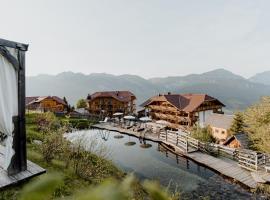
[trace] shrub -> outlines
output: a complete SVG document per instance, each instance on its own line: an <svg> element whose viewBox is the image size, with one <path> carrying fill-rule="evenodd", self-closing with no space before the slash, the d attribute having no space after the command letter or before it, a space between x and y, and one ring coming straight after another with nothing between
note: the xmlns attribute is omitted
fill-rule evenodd
<svg viewBox="0 0 270 200"><path fill-rule="evenodd" d="M65 127L54 132L48 133L44 136L44 140L41 146L41 151L45 161L48 163L49 163L53 160L51 159L62 157L68 147L68 143L64 137L63 138L63 133L67 132L66 131Z"/></svg>
<svg viewBox="0 0 270 200"><path fill-rule="evenodd" d="M44 133L51 132L49 131L54 131L61 127L61 126L60 122L54 114L50 112L45 112L47 113L42 113L37 115L36 119L36 123L39 131L43 132Z"/></svg>
<svg viewBox="0 0 270 200"><path fill-rule="evenodd" d="M80 121L76 124L76 128L79 129L89 129L90 125L90 122L88 121Z"/></svg>
<svg viewBox="0 0 270 200"><path fill-rule="evenodd" d="M84 119L65 119L67 120L62 120L68 122L69 125L74 128L81 129L88 129L92 123L91 121Z"/></svg>
<svg viewBox="0 0 270 200"><path fill-rule="evenodd" d="M27 129L27 142L28 142L32 143L34 139L35 140L38 140L43 141L43 137L44 139L43 135L36 131L32 129Z"/></svg>
<svg viewBox="0 0 270 200"><path fill-rule="evenodd" d="M191 132L192 137L201 141L204 142L214 143L216 141L212 134L212 132L211 127L208 126L204 128L202 128L198 126L196 126L196 128L195 126Z"/></svg>

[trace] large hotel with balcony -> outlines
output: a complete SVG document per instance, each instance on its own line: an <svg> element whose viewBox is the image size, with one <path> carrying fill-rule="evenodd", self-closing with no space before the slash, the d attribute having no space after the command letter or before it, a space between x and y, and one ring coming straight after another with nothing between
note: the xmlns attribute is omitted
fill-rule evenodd
<svg viewBox="0 0 270 200"><path fill-rule="evenodd" d="M223 114L222 108L226 106L217 99L206 94L175 94L167 93L169 94L155 96L149 99L140 106L145 107L145 112L155 121L159 120L163 120L168 122L170 128L177 129L182 128L187 129L191 127L197 123L202 126L203 126L208 115L215 113Z"/></svg>

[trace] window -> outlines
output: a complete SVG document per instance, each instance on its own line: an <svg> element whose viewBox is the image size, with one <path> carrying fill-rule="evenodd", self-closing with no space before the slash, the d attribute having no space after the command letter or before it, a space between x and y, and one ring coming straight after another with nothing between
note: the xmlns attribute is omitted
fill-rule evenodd
<svg viewBox="0 0 270 200"><path fill-rule="evenodd" d="M223 134L225 134L225 131L220 132Z"/></svg>
<svg viewBox="0 0 270 200"><path fill-rule="evenodd" d="M219 133L219 130L217 129L214 130L216 131L214 132Z"/></svg>

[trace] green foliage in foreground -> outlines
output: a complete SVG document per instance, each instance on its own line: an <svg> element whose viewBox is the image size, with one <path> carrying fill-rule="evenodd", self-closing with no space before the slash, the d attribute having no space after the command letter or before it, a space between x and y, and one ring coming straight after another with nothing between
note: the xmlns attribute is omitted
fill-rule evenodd
<svg viewBox="0 0 270 200"><path fill-rule="evenodd" d="M198 126L196 126L196 128L195 126L191 132L191 136L196 139L200 141L205 142L214 143L216 141L212 134L212 131L210 127L208 126L204 128L202 128Z"/></svg>
<svg viewBox="0 0 270 200"><path fill-rule="evenodd" d="M79 191L71 196L64 199L89 200L131 200L135 198L135 196L132 189L135 178L132 176L128 176L120 182L114 179L109 179L100 184L95 186L91 186ZM51 175L44 176L29 184L24 188L20 196L19 200L41 200L50 199L53 195L57 188L63 186L63 178L57 174ZM167 192L156 183L148 181L143 182L143 187L148 195L148 199L153 200L168 200L179 199L179 196L170 197Z"/></svg>
<svg viewBox="0 0 270 200"><path fill-rule="evenodd" d="M263 97L259 102L250 107L244 112L244 117L246 126L246 131L248 134L251 143L251 147L252 149L266 152L270 153L270 97Z"/></svg>

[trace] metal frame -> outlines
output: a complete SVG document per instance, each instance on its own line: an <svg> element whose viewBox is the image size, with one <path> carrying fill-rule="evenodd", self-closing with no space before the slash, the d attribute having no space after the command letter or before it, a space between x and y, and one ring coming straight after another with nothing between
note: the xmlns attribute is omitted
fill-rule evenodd
<svg viewBox="0 0 270 200"><path fill-rule="evenodd" d="M26 143L25 115L25 53L28 49L28 45L11 41L0 39L0 54L6 58L14 67L17 72L18 76L18 116L13 117L14 126L13 148L15 153L11 160L10 166L9 166L7 171L9 175L13 175L18 173L27 169ZM18 54L17 58L13 57L8 51L5 47L14 48L18 50Z"/></svg>

